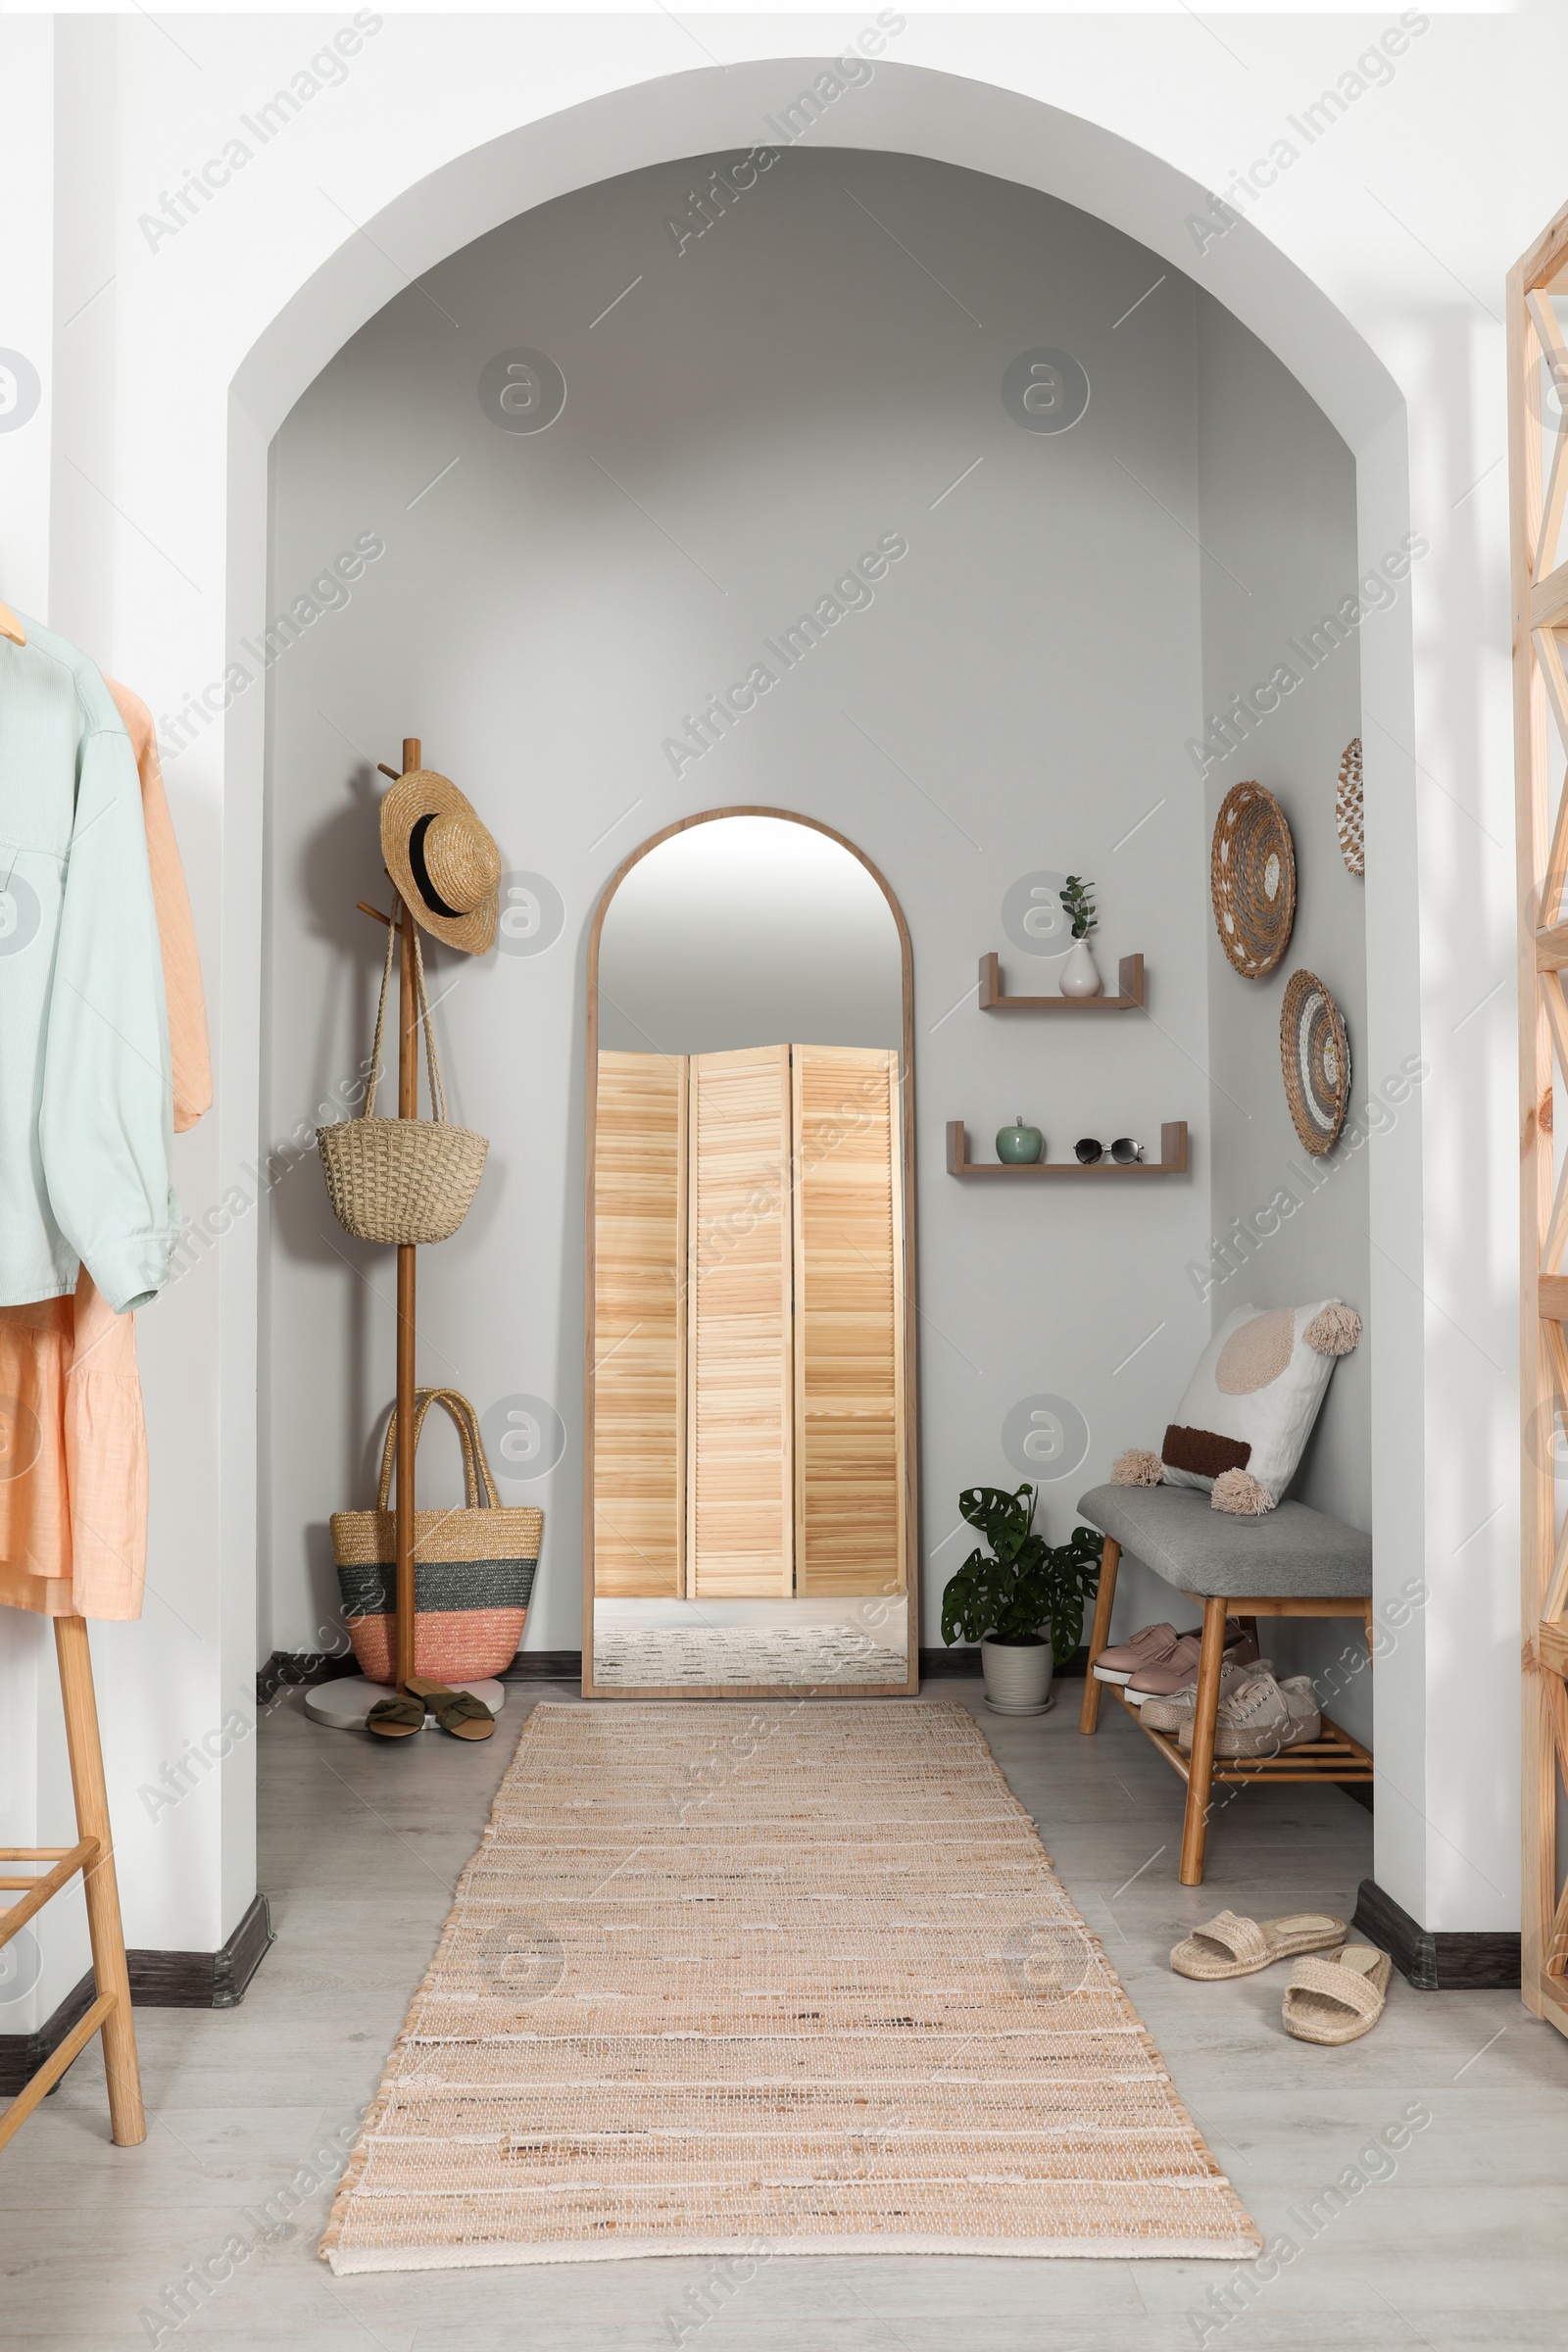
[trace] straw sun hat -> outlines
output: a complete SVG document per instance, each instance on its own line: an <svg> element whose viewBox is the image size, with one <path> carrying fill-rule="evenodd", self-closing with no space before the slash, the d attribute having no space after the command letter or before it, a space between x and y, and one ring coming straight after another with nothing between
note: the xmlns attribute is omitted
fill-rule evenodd
<svg viewBox="0 0 1568 2352"><path fill-rule="evenodd" d="M446 944L481 956L493 945L498 922L501 859L497 845L464 794L445 775L421 768L402 776L382 800L379 812L381 845L388 873L420 926Z"/></svg>

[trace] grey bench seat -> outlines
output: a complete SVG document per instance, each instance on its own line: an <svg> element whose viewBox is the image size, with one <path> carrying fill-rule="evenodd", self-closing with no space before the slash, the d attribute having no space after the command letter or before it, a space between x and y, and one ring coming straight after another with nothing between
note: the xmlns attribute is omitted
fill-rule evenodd
<svg viewBox="0 0 1568 2352"><path fill-rule="evenodd" d="M1370 1598L1372 1594L1372 1537L1298 1502L1288 1500L1260 1517L1241 1517L1215 1511L1205 1491L1162 1486L1135 1487L1106 1484L1092 1488L1078 1499L1081 1517L1184 1592L1205 1596Z"/></svg>
<svg viewBox="0 0 1568 2352"><path fill-rule="evenodd" d="M1127 1487L1105 1484L1080 1496L1079 1513L1105 1536L1079 1729L1086 1736L1096 1732L1102 1688L1093 1665L1108 1642L1120 1557L1125 1550L1183 1592L1202 1599L1203 1619L1189 1754L1183 1754L1176 1735L1139 1724L1188 1785L1179 1874L1182 1885L1195 1886L1202 1880L1212 1783L1271 1778L1293 1783L1316 1778L1361 1785L1372 1780L1372 1753L1324 1716L1319 1739L1282 1746L1272 1758L1245 1759L1216 1768L1214 1752L1227 1616L1233 1612L1245 1622L1280 1617L1360 1619L1371 1651L1372 1544L1370 1537L1301 1503L1287 1501L1269 1514L1246 1518L1213 1511L1207 1491L1175 1487Z"/></svg>

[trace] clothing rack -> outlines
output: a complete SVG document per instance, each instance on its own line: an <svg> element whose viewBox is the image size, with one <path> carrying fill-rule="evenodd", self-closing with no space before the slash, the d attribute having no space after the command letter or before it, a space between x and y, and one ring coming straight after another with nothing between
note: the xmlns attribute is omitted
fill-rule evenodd
<svg viewBox="0 0 1568 2352"><path fill-rule="evenodd" d="M102 2035L113 2141L118 2145L137 2145L146 2139L146 2130L86 1621L80 1616L62 1616L53 1620L77 1832L74 1847L0 1847L0 1863L52 1864L42 1878L8 1873L0 1876L0 1889L20 1891L21 1899L0 1915L0 1949L80 1872L82 1876L96 1994L88 2010L30 2078L0 2119L0 2149L5 2146L96 2033Z"/></svg>

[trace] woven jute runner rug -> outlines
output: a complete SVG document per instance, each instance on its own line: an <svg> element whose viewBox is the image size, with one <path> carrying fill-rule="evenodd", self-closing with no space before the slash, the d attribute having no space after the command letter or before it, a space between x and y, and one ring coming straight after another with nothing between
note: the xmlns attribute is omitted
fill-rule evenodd
<svg viewBox="0 0 1568 2352"><path fill-rule="evenodd" d="M1252 2256L1259 2236L1187 2114L1099 1942L1085 1928L966 1708L955 1704L806 1701L734 1705L683 1702L535 1706L347 2170L320 2249L338 2273L691 2253L977 2253L1013 2256Z"/></svg>

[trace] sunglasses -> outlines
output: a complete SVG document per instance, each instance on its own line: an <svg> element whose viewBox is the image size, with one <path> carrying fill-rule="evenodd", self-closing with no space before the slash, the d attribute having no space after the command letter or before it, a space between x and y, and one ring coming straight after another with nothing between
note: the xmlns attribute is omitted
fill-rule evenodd
<svg viewBox="0 0 1568 2352"><path fill-rule="evenodd" d="M1144 1159L1144 1147L1132 1138L1125 1137L1113 1141L1109 1147L1108 1157L1116 1165L1128 1165L1140 1162ZM1105 1147L1097 1139L1083 1138L1074 1145L1076 1160L1084 1166L1096 1165L1106 1155Z"/></svg>

